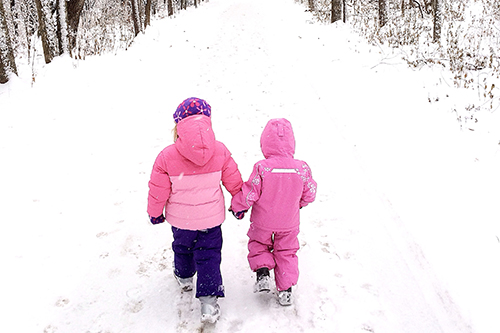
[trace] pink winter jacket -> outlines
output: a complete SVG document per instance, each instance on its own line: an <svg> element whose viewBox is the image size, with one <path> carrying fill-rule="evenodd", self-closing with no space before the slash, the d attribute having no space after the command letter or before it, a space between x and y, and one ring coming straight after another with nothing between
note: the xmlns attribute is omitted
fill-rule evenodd
<svg viewBox="0 0 500 333"><path fill-rule="evenodd" d="M309 166L304 162L293 158L295 151L295 141L291 124L285 119L273 119L268 122L261 136L261 149L266 159L258 162L254 166L253 171L248 181L244 183L241 191L233 197L231 205L234 212L246 211L253 206L250 220L258 228L274 232L287 231L299 227L299 209L314 201L316 193L316 183L312 178Z"/></svg>
<svg viewBox="0 0 500 333"><path fill-rule="evenodd" d="M202 230L220 225L225 220L225 207L223 193L220 185L220 181L232 195L237 194L243 183L238 168L229 151L222 142L216 141L209 117L202 115L194 115L181 120L177 125L178 138L174 144L167 147L158 155L154 164L149 183L148 214L153 217L161 216L165 210L166 220L172 225L180 229L195 230Z"/></svg>

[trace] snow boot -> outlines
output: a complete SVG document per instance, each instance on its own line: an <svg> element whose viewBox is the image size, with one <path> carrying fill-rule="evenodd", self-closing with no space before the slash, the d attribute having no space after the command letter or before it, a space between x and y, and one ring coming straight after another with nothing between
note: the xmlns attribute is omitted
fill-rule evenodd
<svg viewBox="0 0 500 333"><path fill-rule="evenodd" d="M292 305L293 301L292 294L292 289L291 287L286 290L279 291L278 294L278 300L281 306L288 306Z"/></svg>
<svg viewBox="0 0 500 333"><path fill-rule="evenodd" d="M221 313L219 304L217 302L217 296L201 296L199 298L201 305L201 323L207 323L214 324L220 317Z"/></svg>
<svg viewBox="0 0 500 333"><path fill-rule="evenodd" d="M270 290L270 276L269 269L265 267L256 270L256 282L254 286L254 292L269 292Z"/></svg>
<svg viewBox="0 0 500 333"><path fill-rule="evenodd" d="M174 276L182 290L184 292L192 291L194 287L193 278L194 277L185 278L181 278L176 275L174 271Z"/></svg>

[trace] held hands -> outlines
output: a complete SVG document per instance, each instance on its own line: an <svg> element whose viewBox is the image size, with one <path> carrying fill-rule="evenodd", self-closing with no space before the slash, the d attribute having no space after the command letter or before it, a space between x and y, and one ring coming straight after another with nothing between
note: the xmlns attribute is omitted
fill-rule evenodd
<svg viewBox="0 0 500 333"><path fill-rule="evenodd" d="M236 219L240 220L244 218L244 216L247 211L235 212L232 210L232 207L230 207L229 210L233 215Z"/></svg>
<svg viewBox="0 0 500 333"><path fill-rule="evenodd" d="M150 222L154 225L162 223L165 221L165 218L163 214L161 216L157 217L153 217L149 216L150 220Z"/></svg>

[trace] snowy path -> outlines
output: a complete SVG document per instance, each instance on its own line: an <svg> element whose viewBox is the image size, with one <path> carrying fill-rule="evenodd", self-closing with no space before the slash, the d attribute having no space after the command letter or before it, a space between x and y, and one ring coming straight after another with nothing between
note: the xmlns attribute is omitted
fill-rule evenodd
<svg viewBox="0 0 500 333"><path fill-rule="evenodd" d="M426 107L418 87L420 77L400 79L398 71L387 71L392 86L381 86L375 67L382 55L365 56L366 45L345 28L308 24L309 14L291 0L211 0L172 19L157 22L126 52L79 62L61 59L41 70L33 90L18 82L0 92L2 111L0 115L0 154L13 164L2 165L0 194L2 202L10 204L0 212L2 221L12 221L2 226L1 258L13 272L1 286L9 318L0 326L10 332L249 332L265 328L272 332L474 332L427 261L413 235L417 232L392 207L393 200L410 203L414 198L397 186L403 184L416 190L428 185L424 176L407 177L412 168L426 168L419 145L448 144L422 141L422 130L431 133L439 129L421 118L409 117L410 111L391 104L395 94L412 104L412 110ZM300 263L301 278L295 292L297 304L288 308L279 307L273 295L252 294L253 274L246 263L247 219L238 222L230 216L224 225L223 274L227 297L221 301L223 316L214 328L199 325L199 303L187 294L180 295L171 274L170 230L168 225L148 226L145 210L149 173L156 154L171 142L172 112L181 100L190 96L204 97L212 104L215 135L230 148L246 180L254 162L261 158L259 136L268 118L287 117L293 124L297 141L297 158L308 161L319 186L318 200L302 212ZM54 102L49 92L56 92L63 103L72 105L69 111L51 108Z"/></svg>

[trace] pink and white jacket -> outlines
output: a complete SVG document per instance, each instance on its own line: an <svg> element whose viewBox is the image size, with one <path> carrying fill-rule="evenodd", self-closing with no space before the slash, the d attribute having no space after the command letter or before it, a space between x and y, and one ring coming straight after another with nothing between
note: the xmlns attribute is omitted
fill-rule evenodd
<svg viewBox="0 0 500 333"><path fill-rule="evenodd" d="M253 206L250 220L258 228L274 232L287 231L300 227L299 209L314 201L316 193L317 183L312 179L311 171L306 162L294 159L295 147L295 141L292 127L289 121L285 119L271 119L263 131L261 138L261 149L266 159L258 162L254 165L253 171L248 181L244 183L241 191L233 197L231 205L234 212L246 211Z"/></svg>
<svg viewBox="0 0 500 333"><path fill-rule="evenodd" d="M243 182L238 168L229 151L224 144L216 140L211 124L211 119L204 115L194 115L181 120L177 125L178 138L175 143L165 148L158 156L154 164L149 183L148 214L153 217L161 216L165 212L166 220L172 225L180 229L195 230L202 230L220 225L225 220L225 207L223 194L220 183L233 195L239 192Z"/></svg>

